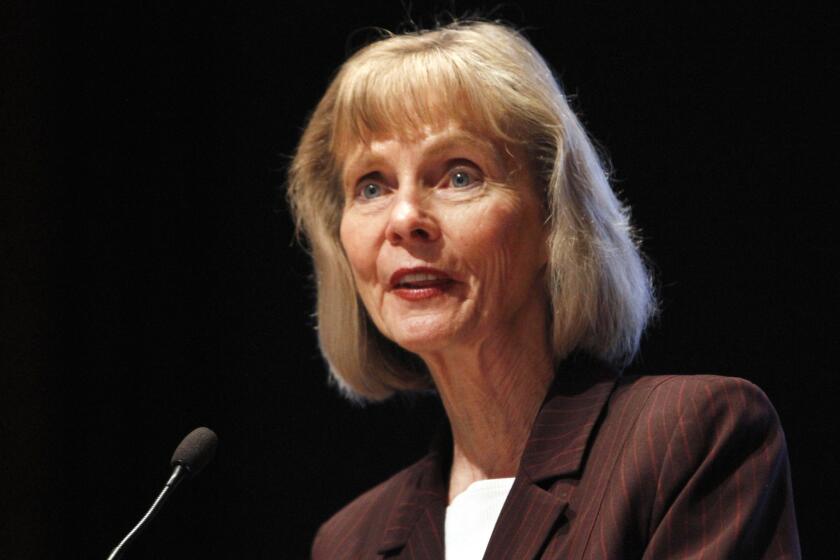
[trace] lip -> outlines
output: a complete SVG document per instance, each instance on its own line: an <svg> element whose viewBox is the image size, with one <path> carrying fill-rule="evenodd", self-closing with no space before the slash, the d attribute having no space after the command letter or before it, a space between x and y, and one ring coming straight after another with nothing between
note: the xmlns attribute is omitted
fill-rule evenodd
<svg viewBox="0 0 840 560"><path fill-rule="evenodd" d="M438 269L427 267L400 268L392 274L390 281L390 289L392 293L401 299L408 301L412 301L427 300L444 294L454 285L455 280L446 273ZM433 275L435 279L428 279L420 281L413 285L401 285L400 283L407 275L422 274Z"/></svg>
<svg viewBox="0 0 840 560"><path fill-rule="evenodd" d="M390 287L392 290L401 289L400 283L406 276L414 274L428 274L436 276L440 281L442 283L450 283L454 281L450 275L441 270L430 267L412 267L410 268L400 268L393 273L390 278Z"/></svg>

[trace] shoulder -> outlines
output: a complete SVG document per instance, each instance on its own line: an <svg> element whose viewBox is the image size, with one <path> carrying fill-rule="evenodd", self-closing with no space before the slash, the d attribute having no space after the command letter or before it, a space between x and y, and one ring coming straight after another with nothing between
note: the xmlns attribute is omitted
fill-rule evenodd
<svg viewBox="0 0 840 560"><path fill-rule="evenodd" d="M628 513L625 520L640 543L649 543L661 527L667 537L676 524L708 520L708 532L739 526L752 518L758 519L762 505L773 502L774 510L760 515L785 516L781 510L791 504L786 443L776 412L764 392L751 382L743 379L713 375L671 375L620 378L612 396L590 459L596 459L601 469L608 469L613 480L611 503L625 505ZM716 557L753 557L734 554L710 555ZM711 512L716 516L712 523Z"/></svg>
<svg viewBox="0 0 840 560"><path fill-rule="evenodd" d="M721 558L798 557L798 546L786 442L776 411L763 391L747 380L713 375L630 377L618 381L592 454L608 464L616 490L609 503L626 506L625 524L639 543L643 543L651 557L689 557L689 551L705 550L709 557Z"/></svg>
<svg viewBox="0 0 840 560"><path fill-rule="evenodd" d="M619 380L612 401L614 407L623 405L638 409L644 414L663 418L692 416L699 420L703 418L710 423L728 420L746 424L778 422L775 410L764 392L752 382L741 378L716 375L668 375L664 376L630 376Z"/></svg>
<svg viewBox="0 0 840 560"><path fill-rule="evenodd" d="M315 537L312 548L312 559L366 556L379 545L390 517L403 491L413 483L429 464L429 457L427 456L362 494L338 511L320 527Z"/></svg>
<svg viewBox="0 0 840 560"><path fill-rule="evenodd" d="M632 376L619 381L613 396L605 424L610 424L613 433L621 433L622 444L619 453L619 469L626 480L635 480L635 491L648 496L659 508L665 508L686 485L704 488L713 488L732 476L740 477L744 467L753 479L770 476L762 471L773 469L780 461L787 462L786 443L777 414L764 392L751 382L740 378L711 375Z"/></svg>

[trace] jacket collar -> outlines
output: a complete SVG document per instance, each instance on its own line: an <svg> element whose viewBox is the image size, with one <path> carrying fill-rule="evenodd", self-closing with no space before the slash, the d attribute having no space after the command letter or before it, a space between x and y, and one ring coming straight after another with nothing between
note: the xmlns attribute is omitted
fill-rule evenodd
<svg viewBox="0 0 840 560"><path fill-rule="evenodd" d="M537 416L524 451L515 483L498 520L485 557L490 558L504 545L506 533L513 531L522 520L516 511L523 503L545 510L543 528L535 527L533 518L529 531L547 532L568 502L568 492L550 491L551 482L561 477L578 477L583 467L586 451L590 445L594 428L620 374L617 370L582 355L571 357L562 363ZM452 442L450 429L447 423L435 439L430 453L413 467L413 475L405 485L389 518L378 553L383 554L402 547L411 547L416 558L444 558L443 530L448 493L448 474L451 463ZM532 557L529 550L520 550L516 558Z"/></svg>
<svg viewBox="0 0 840 560"><path fill-rule="evenodd" d="M413 474L402 489L399 497L389 517L382 542L377 550L380 555L405 546L410 539L420 545L419 558L438 559L444 557L443 526L448 495L448 473L451 462L452 441L448 423L444 423L439 430L432 444L430 453L412 468Z"/></svg>
<svg viewBox="0 0 840 560"><path fill-rule="evenodd" d="M563 363L536 418L520 464L520 473L536 483L552 478L576 475L581 471L593 430L621 372L585 356L576 356Z"/></svg>

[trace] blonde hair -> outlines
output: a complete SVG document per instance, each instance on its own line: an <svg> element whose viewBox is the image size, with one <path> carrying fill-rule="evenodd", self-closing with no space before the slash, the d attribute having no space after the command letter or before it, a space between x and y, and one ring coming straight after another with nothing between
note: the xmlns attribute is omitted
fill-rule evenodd
<svg viewBox="0 0 840 560"><path fill-rule="evenodd" d="M647 322L655 310L652 283L637 246L628 211L614 195L596 151L544 60L526 39L514 30L494 22L456 22L434 30L390 35L359 50L344 63L308 121L289 171L288 197L299 235L305 236L313 258L317 287L317 324L320 346L333 378L348 398L360 400L382 400L397 391L428 389L434 387L423 361L379 334L357 296L349 264L338 237L344 201L340 181L341 160L351 146L384 132L409 134L453 121L501 142L517 144L526 150L543 194L549 228L549 269L547 290L550 294L554 359L558 362L577 349L620 367L632 360Z"/></svg>

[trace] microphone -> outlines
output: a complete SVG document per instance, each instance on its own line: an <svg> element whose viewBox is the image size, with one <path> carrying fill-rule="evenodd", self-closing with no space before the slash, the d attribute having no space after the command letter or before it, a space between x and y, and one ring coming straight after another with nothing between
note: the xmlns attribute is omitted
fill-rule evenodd
<svg viewBox="0 0 840 560"><path fill-rule="evenodd" d="M112 551L107 560L115 560L121 557L126 547L142 530L145 526L157 513L170 494L184 479L194 477L211 461L215 453L218 442L216 434L207 427L199 427L188 434L177 447L170 462L173 471L163 489L157 497L148 511L133 528Z"/></svg>

